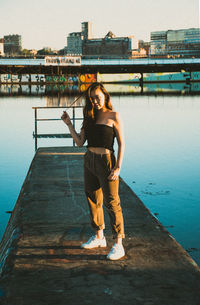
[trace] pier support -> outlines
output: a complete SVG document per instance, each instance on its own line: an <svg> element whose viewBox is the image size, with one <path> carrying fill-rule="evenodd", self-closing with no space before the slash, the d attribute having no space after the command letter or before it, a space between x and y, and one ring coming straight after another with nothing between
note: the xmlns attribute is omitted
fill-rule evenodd
<svg viewBox="0 0 200 305"><path fill-rule="evenodd" d="M140 76L139 82L141 89L141 93L143 93L143 73L141 73L141 78Z"/></svg>

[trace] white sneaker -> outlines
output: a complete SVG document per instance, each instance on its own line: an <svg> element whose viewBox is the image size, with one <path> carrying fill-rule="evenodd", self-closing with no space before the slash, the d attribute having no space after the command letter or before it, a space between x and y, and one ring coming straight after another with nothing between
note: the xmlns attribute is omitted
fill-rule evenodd
<svg viewBox="0 0 200 305"><path fill-rule="evenodd" d="M95 235L91 237L87 242L82 244L81 247L81 248L90 249L98 247L106 247L107 245L106 240L104 235L103 239L98 239L96 235Z"/></svg>
<svg viewBox="0 0 200 305"><path fill-rule="evenodd" d="M107 254L107 259L112 260L117 260L123 257L124 255L125 257L125 253L123 245L119 245L115 243L112 248L108 255Z"/></svg>

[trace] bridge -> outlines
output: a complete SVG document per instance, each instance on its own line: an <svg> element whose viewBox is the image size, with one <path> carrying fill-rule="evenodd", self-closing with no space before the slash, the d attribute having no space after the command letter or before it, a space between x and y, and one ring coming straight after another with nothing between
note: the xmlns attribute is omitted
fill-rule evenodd
<svg viewBox="0 0 200 305"><path fill-rule="evenodd" d="M82 59L80 65L45 65L45 59L19 59L0 59L0 74L14 74L18 75L29 74L57 75L70 74L103 73L142 73L176 72L187 72L200 71L200 58L186 58L174 59L170 58L160 59L147 58L137 59Z"/></svg>

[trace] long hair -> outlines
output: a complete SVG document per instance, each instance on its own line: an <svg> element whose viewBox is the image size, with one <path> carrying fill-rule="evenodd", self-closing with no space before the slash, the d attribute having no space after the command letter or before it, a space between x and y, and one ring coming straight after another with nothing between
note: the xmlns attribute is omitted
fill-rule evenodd
<svg viewBox="0 0 200 305"><path fill-rule="evenodd" d="M83 122L83 126L82 126L85 130L90 126L94 124L95 124L96 120L97 110L96 110L92 101L91 94L92 91L98 88L102 91L105 97L105 107L110 110L114 109L112 107L112 105L110 99L110 95L105 88L102 83L98 82L93 82L88 88L85 95L86 97L85 106L83 110L83 114L84 118Z"/></svg>

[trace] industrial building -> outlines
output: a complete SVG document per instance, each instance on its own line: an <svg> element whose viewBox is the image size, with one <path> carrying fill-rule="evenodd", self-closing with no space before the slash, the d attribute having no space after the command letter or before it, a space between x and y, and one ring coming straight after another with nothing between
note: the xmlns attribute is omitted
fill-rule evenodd
<svg viewBox="0 0 200 305"><path fill-rule="evenodd" d="M4 52L6 56L15 55L20 54L20 53L22 49L22 42L21 35L15 34L17 35L8 35L4 36Z"/></svg>
<svg viewBox="0 0 200 305"><path fill-rule="evenodd" d="M104 38L100 38L85 40L83 44L83 57L88 58L130 58L132 55L132 50L138 48L138 45L136 40L133 36L125 37L116 37L110 30Z"/></svg>
<svg viewBox="0 0 200 305"><path fill-rule="evenodd" d="M71 54L82 55L83 58L129 58L133 56L134 50L138 53L138 42L134 36L124 37L116 37L110 30L104 38L93 38L92 33L92 24L89 22L84 22L80 25L82 25L82 32L74 32L69 34L67 38L67 54Z"/></svg>
<svg viewBox="0 0 200 305"><path fill-rule="evenodd" d="M173 30L163 31L151 32L150 53L151 57L200 57L200 28L190 28L192 29L187 29Z"/></svg>

